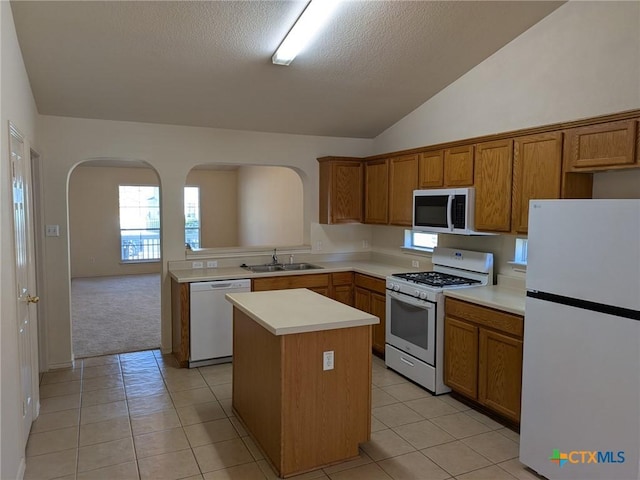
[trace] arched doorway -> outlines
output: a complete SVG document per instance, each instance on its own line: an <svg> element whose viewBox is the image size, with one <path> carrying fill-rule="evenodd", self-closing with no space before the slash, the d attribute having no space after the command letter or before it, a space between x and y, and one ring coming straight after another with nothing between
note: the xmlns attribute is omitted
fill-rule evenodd
<svg viewBox="0 0 640 480"><path fill-rule="evenodd" d="M160 183L157 171L144 162L114 159L99 159L82 162L70 173L68 190L72 336L74 357L78 358L159 348L161 344L161 276L162 262L160 246Z"/></svg>

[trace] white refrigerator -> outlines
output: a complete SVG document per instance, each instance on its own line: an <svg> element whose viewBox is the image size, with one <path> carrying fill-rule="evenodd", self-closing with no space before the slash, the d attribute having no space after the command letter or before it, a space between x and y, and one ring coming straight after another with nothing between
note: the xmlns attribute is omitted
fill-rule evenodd
<svg viewBox="0 0 640 480"><path fill-rule="evenodd" d="M627 480L639 478L640 420L640 200L535 200L530 202L524 333L520 450L520 461L548 479L613 479Z"/></svg>

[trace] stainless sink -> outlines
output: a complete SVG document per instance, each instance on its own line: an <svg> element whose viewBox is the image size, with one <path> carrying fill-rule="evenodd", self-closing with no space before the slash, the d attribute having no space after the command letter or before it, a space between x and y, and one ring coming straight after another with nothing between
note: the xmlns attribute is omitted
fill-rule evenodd
<svg viewBox="0 0 640 480"><path fill-rule="evenodd" d="M282 264L283 270L303 270L318 269L322 269L323 267L307 263L294 263L290 264Z"/></svg>
<svg viewBox="0 0 640 480"><path fill-rule="evenodd" d="M242 267L256 273L272 272L279 271L284 271L282 264L268 264L266 265L254 265L244 266Z"/></svg>
<svg viewBox="0 0 640 480"><path fill-rule="evenodd" d="M317 269L322 269L323 267L307 263L293 263L291 264L274 264L252 265L243 265L242 267L254 273L262 273L282 271L295 271Z"/></svg>

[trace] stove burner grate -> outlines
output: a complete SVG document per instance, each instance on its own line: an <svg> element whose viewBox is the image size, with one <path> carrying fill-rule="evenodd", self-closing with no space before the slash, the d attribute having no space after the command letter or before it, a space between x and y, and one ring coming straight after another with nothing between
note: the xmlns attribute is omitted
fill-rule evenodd
<svg viewBox="0 0 640 480"><path fill-rule="evenodd" d="M471 279L434 271L422 272L393 274L393 277L400 278L411 282L437 287L480 284L481 282L478 280Z"/></svg>

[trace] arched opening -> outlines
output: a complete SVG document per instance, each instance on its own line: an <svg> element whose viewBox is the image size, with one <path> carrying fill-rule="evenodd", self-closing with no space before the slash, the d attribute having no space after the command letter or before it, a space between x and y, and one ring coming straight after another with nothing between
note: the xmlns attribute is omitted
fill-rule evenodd
<svg viewBox="0 0 640 480"><path fill-rule="evenodd" d="M191 192L193 200L191 204L185 195L185 222L187 229L192 226L190 242L188 231L186 242L193 248L284 246L302 245L304 241L304 209L303 186L299 173L290 167L210 164L196 166L188 174L185 185L186 189L196 189Z"/></svg>
<svg viewBox="0 0 640 480"><path fill-rule="evenodd" d="M160 181L157 171L144 162L115 159L92 159L77 165L70 174L68 196L72 336L74 357L78 358L159 348L161 344L161 279L162 259L160 245Z"/></svg>

